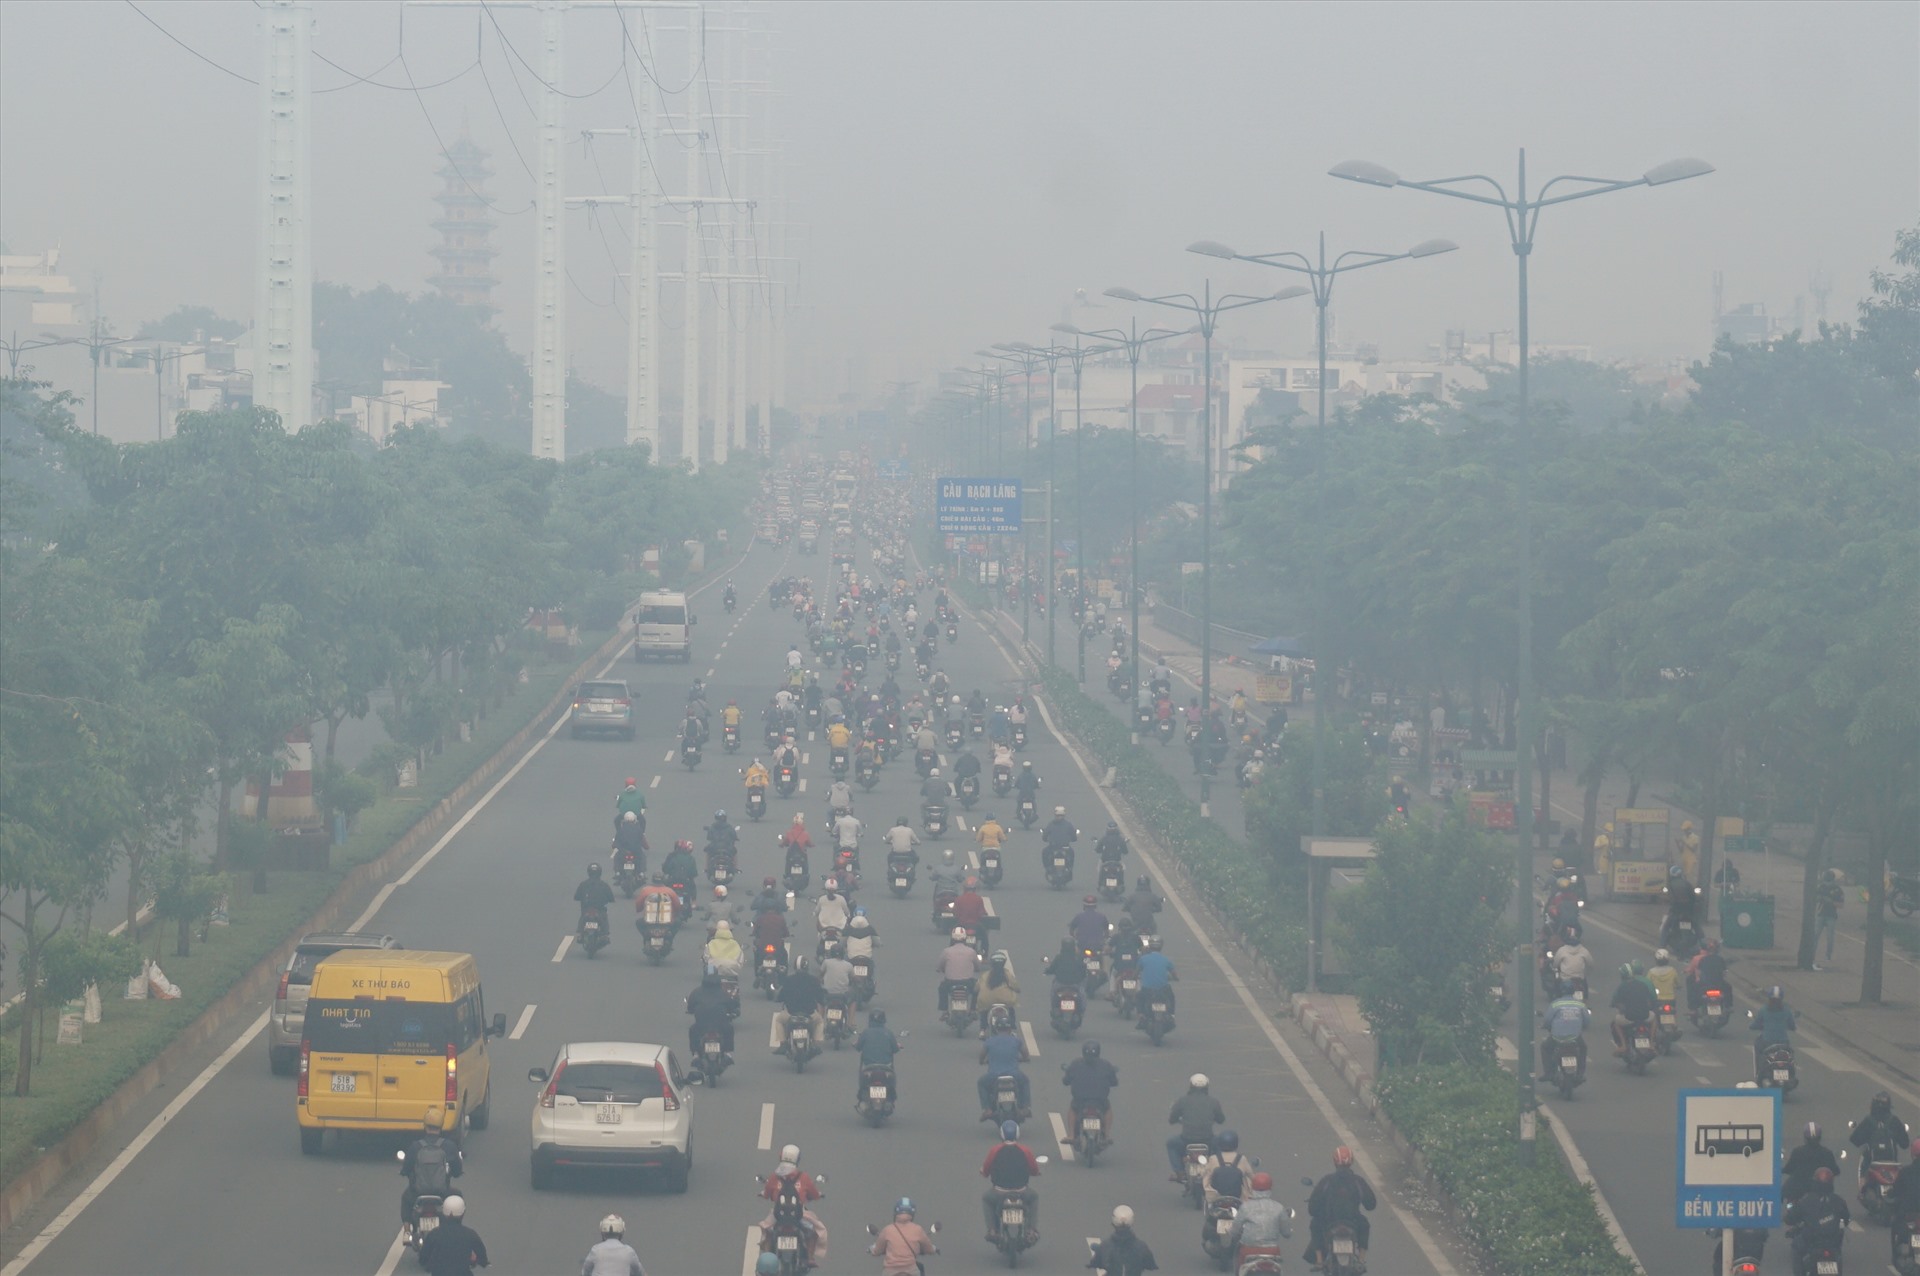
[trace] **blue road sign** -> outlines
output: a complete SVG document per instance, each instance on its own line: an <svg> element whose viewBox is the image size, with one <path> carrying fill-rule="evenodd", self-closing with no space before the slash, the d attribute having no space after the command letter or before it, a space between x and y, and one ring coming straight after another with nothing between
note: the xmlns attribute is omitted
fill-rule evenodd
<svg viewBox="0 0 1920 1276"><path fill-rule="evenodd" d="M1770 1228L1782 1226L1781 1148L1782 1106L1780 1090L1703 1088L1679 1090L1677 1098L1676 1226L1683 1228Z"/></svg>
<svg viewBox="0 0 1920 1276"><path fill-rule="evenodd" d="M882 480L903 481L910 477L908 462L904 459L883 459L875 462L875 477Z"/></svg>
<svg viewBox="0 0 1920 1276"><path fill-rule="evenodd" d="M943 534L974 534L1017 533L1021 531L1021 487L1018 478L939 478L936 487L936 508L937 530Z"/></svg>

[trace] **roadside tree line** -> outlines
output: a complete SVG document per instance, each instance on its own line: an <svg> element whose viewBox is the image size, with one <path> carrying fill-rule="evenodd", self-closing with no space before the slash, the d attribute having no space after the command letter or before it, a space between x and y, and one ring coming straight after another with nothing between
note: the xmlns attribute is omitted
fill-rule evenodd
<svg viewBox="0 0 1920 1276"><path fill-rule="evenodd" d="M538 639L525 628L533 609L555 609L587 631L616 626L641 580L642 553L657 548L667 575L685 568L684 540L708 540L742 508L755 477L743 463L695 474L652 464L643 448L594 451L561 465L423 428L403 429L382 449L335 421L288 433L267 410L182 414L172 439L120 446L75 428L66 398L20 380L0 382L0 775L0 912L18 927L15 980L25 993L15 1091L28 1092L35 989L47 976L48 941L103 897L117 866L129 868L128 922L144 898L160 898L174 913L205 912L208 874L229 870L263 829L230 818L236 789L251 781L263 791L280 768L288 731L315 729L316 795L322 807L349 815L373 801L374 783L333 763L339 725L379 709L389 740L365 768L390 779L402 756L423 764L443 739L499 702ZM215 850L210 866L185 851L212 796Z"/></svg>

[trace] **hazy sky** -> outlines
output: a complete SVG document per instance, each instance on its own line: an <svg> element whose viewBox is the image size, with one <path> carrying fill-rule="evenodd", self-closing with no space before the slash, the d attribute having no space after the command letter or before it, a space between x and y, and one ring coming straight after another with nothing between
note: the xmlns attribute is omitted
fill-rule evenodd
<svg viewBox="0 0 1920 1276"><path fill-rule="evenodd" d="M1077 288L1188 289L1211 272L1217 288L1272 291L1281 274L1186 255L1187 242L1214 237L1249 252L1308 247L1323 227L1333 248L1396 250L1433 235L1457 239L1463 252L1343 280L1337 306L1342 334L1414 355L1449 328L1508 329L1513 323L1513 260L1496 210L1326 178L1331 163L1368 157L1416 179L1483 171L1511 183L1517 147L1527 146L1533 175L1631 176L1671 156L1701 156L1720 170L1708 178L1548 211L1533 261L1535 338L1651 358L1699 356L1710 339L1712 272L1724 271L1728 305L1754 300L1787 315L1817 268L1833 277L1830 314L1844 319L1920 203L1920 6L1911 3L913 4L793 2L758 9L778 29L775 73L803 275L793 352L820 388L843 389L851 360L868 390L891 378L924 380L992 340L1042 340ZM0 6L0 234L15 253L57 244L82 287L99 271L109 314L122 330L188 301L244 317L252 306L258 90L194 58L123 3L10 0ZM436 143L414 94L361 86L316 97L313 244L319 278L418 291L429 271ZM479 42L498 108L476 72L421 97L449 141L464 123L494 155L498 204L525 208L532 188L508 141L533 158L532 84L480 10L406 11L406 66L423 86L467 67ZM570 217L573 357L582 373L618 391L623 335L600 230L625 265L621 230ZM605 10L569 14L568 92L607 91L569 106L569 129L627 122L617 20ZM139 7L198 52L256 78L261 48L251 4L150 0ZM402 13L394 0L320 0L314 48L362 75L394 58ZM503 219L501 321L522 349L529 329L532 217ZM1294 301L1238 331L1285 348L1308 347L1310 308ZM536 55L534 16L499 8L491 16L529 59ZM579 143L569 149L569 194L597 191L601 181ZM608 138L598 156L616 189L626 182L624 144ZM684 83L684 59L660 36L662 83ZM1125 321L1125 306L1079 316L1086 327ZM348 78L316 63L316 90ZM377 78L404 83L398 62Z"/></svg>

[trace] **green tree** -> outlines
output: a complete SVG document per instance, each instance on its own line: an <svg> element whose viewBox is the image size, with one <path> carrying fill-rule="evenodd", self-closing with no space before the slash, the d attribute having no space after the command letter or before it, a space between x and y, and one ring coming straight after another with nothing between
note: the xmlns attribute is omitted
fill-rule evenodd
<svg viewBox="0 0 1920 1276"><path fill-rule="evenodd" d="M247 331L245 323L221 316L212 307L200 305L181 305L164 317L142 323L136 334L137 339L176 342L200 341L209 338L233 339Z"/></svg>

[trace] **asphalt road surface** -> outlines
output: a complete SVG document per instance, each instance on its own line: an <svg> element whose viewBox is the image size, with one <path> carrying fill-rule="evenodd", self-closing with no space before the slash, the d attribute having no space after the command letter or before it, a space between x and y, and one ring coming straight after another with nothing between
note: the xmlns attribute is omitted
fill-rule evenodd
<svg viewBox="0 0 1920 1276"><path fill-rule="evenodd" d="M698 933L687 931L664 966L648 967L617 903L612 945L591 963L565 943L577 917L571 894L589 860L604 858L612 797L626 774L648 786L653 861L723 808L744 824L740 774L797 623L767 603L766 583L787 571L827 579L830 561L758 546L735 572L742 608L728 617L714 588L703 596L693 666L617 663L634 686L643 734L632 744L550 735L423 867L390 892L364 924L397 935L407 946L475 953L491 1013L504 1011L513 1035L494 1044L493 1125L469 1136L463 1191L498 1272L571 1271L595 1240L597 1219L618 1210L652 1276L728 1273L750 1266L761 1205L752 1176L770 1169L780 1144L798 1142L807 1168L832 1179L820 1209L832 1233L827 1273L878 1270L863 1252L864 1223L883 1223L896 1196L914 1196L921 1220L945 1225L933 1273L989 1270L997 1257L982 1237L979 1166L992 1141L975 1103L977 1041L947 1033L933 1012L935 935L925 874L904 901L873 885L860 894L880 932L877 1005L911 1035L899 1059L901 1106L886 1127L869 1129L853 1109L855 1058L826 1052L801 1075L766 1049L771 1006L750 997L738 1028L737 1062L714 1092L695 1092L692 1190L676 1196L645 1174L563 1174L554 1190L534 1193L528 1175L529 1067L548 1064L563 1041L614 1038L685 1045L682 999L699 978ZM398 1247L395 1139L330 1136L322 1157L300 1155L289 1079L271 1076L254 1021L208 1047L209 1071L145 1102L113 1140L6 1238L13 1273L382 1273L415 1268ZM1178 1030L1158 1049L1100 1001L1072 1042L1035 1025L1034 1110L1022 1139L1052 1160L1039 1180L1041 1240L1022 1265L1046 1272L1078 1271L1116 1204L1130 1204L1164 1272L1211 1270L1198 1245L1200 1220L1167 1179L1165 1114L1192 1071L1206 1071L1244 1148L1274 1174L1282 1198L1304 1208L1300 1177L1327 1172L1333 1146L1350 1138L1347 1095L1328 1096L1176 900L1161 925L1181 978ZM1006 880L991 897L1029 1005L1046 997L1041 964L1092 883L1090 844L1110 818L1084 772L1036 714L1027 756L1043 779L1043 805L1064 804L1084 833L1074 886L1048 891L1037 868L1038 831L1012 834ZM1099 1039L1122 1077L1114 1098L1117 1142L1093 1169L1074 1162L1058 1143L1068 1105L1058 1072L1086 1039ZM716 711L733 696L749 714L748 750L728 759L715 743L694 774L667 760L686 685L706 673ZM774 838L799 808L817 831L824 817L825 744L812 741L801 771L809 789L743 831L743 882L779 871ZM1373 1221L1372 1269L1383 1274L1455 1270L1416 1218L1385 1194ZM969 624L941 657L958 689L1008 690L1015 670L982 630ZM878 878L878 834L898 813L917 815L916 778L903 758L859 804L868 874ZM1653 1079L1597 1080L1574 1110L1602 1117L1601 1091L1664 1086L1665 1067ZM1642 1150L1654 1167L1671 1167L1664 1141L1650 1135ZM795 952L812 951L810 912L796 927ZM955 829L944 844L970 849L971 837ZM1661 1098L1647 1119L1672 1110Z"/></svg>

